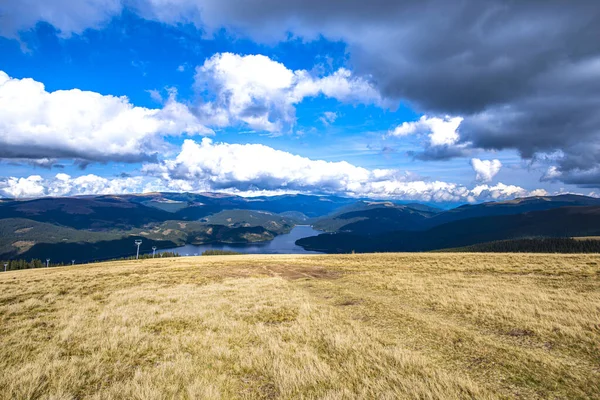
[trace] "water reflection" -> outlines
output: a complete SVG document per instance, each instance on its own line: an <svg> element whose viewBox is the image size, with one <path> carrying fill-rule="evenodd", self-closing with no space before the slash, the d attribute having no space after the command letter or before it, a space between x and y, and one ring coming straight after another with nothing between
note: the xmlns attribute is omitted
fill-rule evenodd
<svg viewBox="0 0 600 400"><path fill-rule="evenodd" d="M219 250L234 251L242 253L255 254L320 254L319 252L311 251L307 251L295 244L296 240L307 237L316 236L323 232L314 229L308 225L297 225L287 234L279 235L272 240L267 242L240 244L217 244L189 245L168 249L164 249L159 252L176 252L183 256L187 255L191 256L200 255L207 250Z"/></svg>

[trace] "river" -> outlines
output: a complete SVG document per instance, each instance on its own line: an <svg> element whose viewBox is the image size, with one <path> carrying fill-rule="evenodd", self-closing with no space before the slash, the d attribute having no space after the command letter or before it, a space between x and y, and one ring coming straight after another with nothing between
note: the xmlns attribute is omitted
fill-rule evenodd
<svg viewBox="0 0 600 400"><path fill-rule="evenodd" d="M305 250L301 247L295 244L296 240L307 237L316 236L323 232L314 229L308 225L296 225L289 233L276 236L273 240L265 242L234 244L213 244L189 245L168 249L164 249L158 252L174 252L178 253L182 256L189 255L189 256L200 255L207 250L221 250L232 251L251 254L322 254L318 252Z"/></svg>

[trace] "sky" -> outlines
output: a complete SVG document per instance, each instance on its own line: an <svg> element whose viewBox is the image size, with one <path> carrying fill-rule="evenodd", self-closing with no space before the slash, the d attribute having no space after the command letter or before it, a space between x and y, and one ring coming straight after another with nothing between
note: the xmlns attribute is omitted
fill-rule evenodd
<svg viewBox="0 0 600 400"><path fill-rule="evenodd" d="M291 193L323 194L442 203L469 203L565 193L600 195L600 3L595 1L425 0L355 0L218 0L0 0L0 197L11 198L152 192L156 191L225 192L246 196Z"/></svg>

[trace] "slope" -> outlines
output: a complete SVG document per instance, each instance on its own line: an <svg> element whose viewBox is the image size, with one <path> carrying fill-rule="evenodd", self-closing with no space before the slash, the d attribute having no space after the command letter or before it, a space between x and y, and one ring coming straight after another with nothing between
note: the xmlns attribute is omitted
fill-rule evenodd
<svg viewBox="0 0 600 400"><path fill-rule="evenodd" d="M310 256L217 256L112 263L0 273L0 399L42 398L97 399L147 398L162 399L197 398L247 399L344 398L456 399L600 399L598 308L600 304L600 255L388 254L384 255Z"/></svg>
<svg viewBox="0 0 600 400"><path fill-rule="evenodd" d="M301 239L295 243L309 250L329 252L424 251L453 247L458 247L493 241L535 236L552 237L593 236L600 234L600 207L593 207L564 207L542 211L536 211L513 215L491 216L463 219L436 226L425 231L399 231L376 235L358 235L354 233L341 233L327 234Z"/></svg>
<svg viewBox="0 0 600 400"><path fill-rule="evenodd" d="M117 229L129 229L151 223L161 222L173 218L171 213L141 204L132 202L117 196L103 196L101 197L77 197L55 198L43 198L32 200L11 201L0 203L0 218L23 218L78 229L104 229L108 230Z"/></svg>
<svg viewBox="0 0 600 400"><path fill-rule="evenodd" d="M401 230L419 230L426 224L426 220L438 214L427 209L419 209L406 205L397 205L390 202L373 202L361 201L343 208L334 214L324 218L318 219L313 225L315 229L330 232L339 231L367 235L380 234L386 232Z"/></svg>

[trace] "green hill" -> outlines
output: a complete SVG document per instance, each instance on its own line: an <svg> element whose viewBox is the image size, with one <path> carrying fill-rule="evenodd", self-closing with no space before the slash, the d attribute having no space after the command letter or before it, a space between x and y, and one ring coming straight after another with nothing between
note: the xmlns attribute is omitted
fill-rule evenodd
<svg viewBox="0 0 600 400"><path fill-rule="evenodd" d="M93 260L111 259L135 255L134 239L143 239L142 252L151 252L152 245L162 249L174 247L179 243L166 239L158 239L148 238L136 231L104 231L98 232L68 228L26 219L10 219L0 219L0 259L21 259L25 260L50 258L54 263L70 263L72 259L82 262Z"/></svg>
<svg viewBox="0 0 600 400"><path fill-rule="evenodd" d="M260 226L272 232L279 234L289 232L296 224L296 220L269 212L264 211L242 210L225 210L201 219L201 222L214 225L223 225L231 228L246 227L255 227Z"/></svg>
<svg viewBox="0 0 600 400"><path fill-rule="evenodd" d="M0 226L5 232L0 240L0 258L35 257L69 260L75 255L83 260L91 260L95 257L112 258L128 255L132 251L130 243L134 236L144 239L144 252L155 246L162 249L188 244L261 242L289 232L299 221L313 225L316 229L336 233L299 240L306 249L330 252L420 251L467 246L485 242L533 237L593 236L599 234L596 210L600 205L600 199L571 195L536 197L464 206L449 210L442 210L426 205L324 196L290 195L248 198L231 195L210 193L148 193L139 195L100 196L85 196L69 198L45 198L29 200L0 200Z"/></svg>
<svg viewBox="0 0 600 400"><path fill-rule="evenodd" d="M100 197L43 198L33 200L15 201L0 203L0 219L9 218L24 218L32 220L76 229L97 230L129 229L151 223L161 222L173 218L171 213L141 204L128 201L124 198L116 196L104 196Z"/></svg>
<svg viewBox="0 0 600 400"><path fill-rule="evenodd" d="M532 237L555 237L594 236L600 234L600 207L593 207L564 207L542 211L536 211L513 215L492 216L464 219L447 223L422 231L397 231L376 235L339 232L321 235L297 240L297 244L309 250L328 252L339 252L422 251L467 246L491 241Z"/></svg>
<svg viewBox="0 0 600 400"><path fill-rule="evenodd" d="M419 230L426 220L437 214L435 212L420 210L402 205L395 205L389 202L379 203L366 203L362 202L352 207L345 208L343 212L337 213L330 217L320 219L314 223L315 229L331 232L335 231L352 233L373 235L402 230Z"/></svg>
<svg viewBox="0 0 600 400"><path fill-rule="evenodd" d="M437 214L427 221L423 228L428 228L459 220L472 218L521 214L534 211L544 211L563 207L596 206L600 206L600 199L591 197L567 194L567 195L533 197L525 198L520 198L512 200L486 203L471 205L465 205Z"/></svg>

